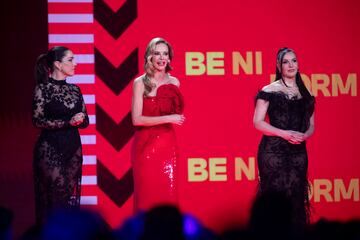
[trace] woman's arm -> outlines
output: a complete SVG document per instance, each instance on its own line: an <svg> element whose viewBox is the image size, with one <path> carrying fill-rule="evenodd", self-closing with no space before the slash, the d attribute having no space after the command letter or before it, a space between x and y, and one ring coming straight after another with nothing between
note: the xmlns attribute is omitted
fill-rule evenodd
<svg viewBox="0 0 360 240"><path fill-rule="evenodd" d="M315 128L314 117L314 112L310 118L310 124L308 129L307 130L304 134L304 140L309 139L307 138L311 137L314 132Z"/></svg>
<svg viewBox="0 0 360 240"><path fill-rule="evenodd" d="M46 118L44 112L45 100L43 92L45 90L38 85L35 88L33 97L32 110L32 121L34 126L39 128L52 129L57 129L71 127L69 122L59 119L52 119Z"/></svg>
<svg viewBox="0 0 360 240"><path fill-rule="evenodd" d="M277 136L281 137L282 135L282 130L278 128L274 127L267 122L265 120L266 115L269 104L269 102L262 99L258 99L256 102L256 105L253 120L254 127L265 135L270 136Z"/></svg>
<svg viewBox="0 0 360 240"><path fill-rule="evenodd" d="M253 121L254 125L254 127L260 131L265 135L270 136L275 136L280 137L284 139L293 144L298 144L301 142L298 138L302 138L304 134L302 133L290 130L285 130L277 128L265 121L265 119L269 104L269 102L262 99L257 99L256 104Z"/></svg>
<svg viewBox="0 0 360 240"><path fill-rule="evenodd" d="M75 116L77 115L81 115L80 116L79 120L80 118L79 124L76 124L74 125L82 129L87 127L89 124L89 120L87 112L86 107L81 90L80 88L76 86L76 87L78 91L79 96L81 100L82 105L82 109L80 113L77 113L72 119L76 118Z"/></svg>

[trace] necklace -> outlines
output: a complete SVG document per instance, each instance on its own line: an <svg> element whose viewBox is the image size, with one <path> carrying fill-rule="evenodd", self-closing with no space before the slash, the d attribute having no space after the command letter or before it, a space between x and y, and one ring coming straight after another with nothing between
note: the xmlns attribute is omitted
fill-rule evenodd
<svg viewBox="0 0 360 240"><path fill-rule="evenodd" d="M288 97L290 99L300 99L301 97L301 95L299 91L298 87L296 83L294 85L290 85L286 84L284 80L282 80L284 92Z"/></svg>

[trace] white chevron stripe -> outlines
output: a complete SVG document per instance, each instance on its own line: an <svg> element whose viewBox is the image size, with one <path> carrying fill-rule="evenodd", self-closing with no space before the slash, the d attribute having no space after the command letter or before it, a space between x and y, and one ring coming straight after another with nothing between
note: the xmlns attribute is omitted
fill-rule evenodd
<svg viewBox="0 0 360 240"><path fill-rule="evenodd" d="M49 34L49 43L94 43L94 34Z"/></svg>
<svg viewBox="0 0 360 240"><path fill-rule="evenodd" d="M84 155L83 158L83 165L96 165L96 155Z"/></svg>
<svg viewBox="0 0 360 240"><path fill-rule="evenodd" d="M93 64L94 62L94 58L95 60L94 54L75 54L75 62L78 64L88 64L92 63Z"/></svg>
<svg viewBox="0 0 360 240"><path fill-rule="evenodd" d="M49 3L91 3L94 1L92 0L48 0Z"/></svg>
<svg viewBox="0 0 360 240"><path fill-rule="evenodd" d="M83 177L82 175L81 184L84 185L97 185L97 176L95 175L87 175L89 176L84 175Z"/></svg>
<svg viewBox="0 0 360 240"><path fill-rule="evenodd" d="M48 22L51 23L93 23L93 14L48 14Z"/></svg>
<svg viewBox="0 0 360 240"><path fill-rule="evenodd" d="M89 119L89 124L96 124L96 115L88 115Z"/></svg>
<svg viewBox="0 0 360 240"><path fill-rule="evenodd" d="M81 139L81 143L84 145L91 145L96 144L96 135L80 135Z"/></svg>
<svg viewBox="0 0 360 240"><path fill-rule="evenodd" d="M96 205L98 204L98 200L97 196L81 196L80 200L80 204L83 205Z"/></svg>
<svg viewBox="0 0 360 240"><path fill-rule="evenodd" d="M93 74L78 74L71 77L68 77L67 80L68 83L79 84L94 84L95 82L95 75Z"/></svg>
<svg viewBox="0 0 360 240"><path fill-rule="evenodd" d="M95 95L93 94L83 94L83 97L85 104L95 104Z"/></svg>

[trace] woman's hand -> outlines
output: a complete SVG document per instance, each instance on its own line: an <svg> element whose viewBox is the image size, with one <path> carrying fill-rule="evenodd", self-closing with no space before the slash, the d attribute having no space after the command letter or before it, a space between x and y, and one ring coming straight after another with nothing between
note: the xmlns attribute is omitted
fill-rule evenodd
<svg viewBox="0 0 360 240"><path fill-rule="evenodd" d="M81 122L82 124L85 118L85 114L81 112L80 112L76 114L71 118L70 123L70 125L74 126L78 126L79 124L80 126Z"/></svg>
<svg viewBox="0 0 360 240"><path fill-rule="evenodd" d="M176 114L171 114L173 115L168 115L168 116L169 123L178 124L176 125L181 125L183 124L185 120L185 116L184 115Z"/></svg>
<svg viewBox="0 0 360 240"><path fill-rule="evenodd" d="M289 143L294 144L299 144L304 141L305 141L306 137L305 134L297 131L289 130L283 130L283 134L282 132L281 137L288 141Z"/></svg>

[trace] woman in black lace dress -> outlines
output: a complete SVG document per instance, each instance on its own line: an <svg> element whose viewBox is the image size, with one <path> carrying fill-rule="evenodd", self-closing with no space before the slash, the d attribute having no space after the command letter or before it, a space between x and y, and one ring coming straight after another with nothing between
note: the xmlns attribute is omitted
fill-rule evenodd
<svg viewBox="0 0 360 240"><path fill-rule="evenodd" d="M78 208L80 204L80 196L82 161L82 151L80 137L78 129L87 127L89 123L83 98L79 87L66 82L66 77L74 75L75 65L74 56L71 50L65 47L54 47L45 54L40 55L37 61L35 71L37 82L34 92L33 101L33 125L42 130L34 148L34 160L33 162L34 174L36 212L36 220L38 224L42 224L51 209L58 208Z"/></svg>
<svg viewBox="0 0 360 240"><path fill-rule="evenodd" d="M293 223L297 226L304 226L309 220L309 200L308 196L309 188L307 177L308 159L305 141L314 133L314 97L309 93L302 80L298 68L298 64L296 56L293 50L288 48L283 48L278 51L276 73L276 81L264 87L256 96L256 104L254 116L254 127L264 134L258 149L258 163L260 179L260 193L273 192L278 192L283 193L288 197L292 204L293 210ZM269 117L269 121L265 121L266 115Z"/></svg>

